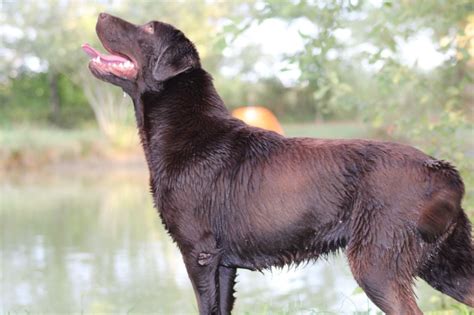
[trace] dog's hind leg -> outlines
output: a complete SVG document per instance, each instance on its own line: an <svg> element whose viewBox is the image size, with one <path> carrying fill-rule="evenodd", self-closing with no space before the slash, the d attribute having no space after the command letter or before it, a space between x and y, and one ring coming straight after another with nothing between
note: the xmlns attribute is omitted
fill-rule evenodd
<svg viewBox="0 0 474 315"><path fill-rule="evenodd" d="M417 315L422 314L421 310L417 306L414 293L412 289L412 278L408 269L403 273L396 269L397 264L387 260L388 256L379 249L373 250L375 247L364 245L365 248L349 245L348 250L348 258L350 267L354 277L359 285L364 291L372 302L380 308L384 313L392 315Z"/></svg>
<svg viewBox="0 0 474 315"><path fill-rule="evenodd" d="M219 266L219 305L220 315L225 315L230 314L234 304L235 299L234 295L234 289L236 274L236 268L231 268L223 266Z"/></svg>
<svg viewBox="0 0 474 315"><path fill-rule="evenodd" d="M470 224L465 214L461 212L451 233L441 245L435 254L430 257L428 262L423 265L419 272L419 276L430 284L434 288L469 306L474 307L474 248L471 238L471 231Z"/></svg>
<svg viewBox="0 0 474 315"><path fill-rule="evenodd" d="M403 221L394 219L385 215L390 211L375 203L358 208L354 215L351 224L351 235L346 251L350 267L355 279L373 303L377 305L384 313L394 315L415 315L422 314L416 303L415 297L412 287L413 281L418 265L419 258L422 252L421 247L416 241L418 236L415 231L409 229Z"/></svg>

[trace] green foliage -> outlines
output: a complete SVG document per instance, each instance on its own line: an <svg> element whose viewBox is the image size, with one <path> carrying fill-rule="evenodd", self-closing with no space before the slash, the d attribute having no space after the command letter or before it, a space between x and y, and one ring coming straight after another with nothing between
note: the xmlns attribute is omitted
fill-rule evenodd
<svg viewBox="0 0 474 315"><path fill-rule="evenodd" d="M0 125L10 125L25 124L34 121L36 124L45 125L50 122L50 110L49 106L50 90L48 85L46 73L26 73L18 76L15 80L11 80L0 86ZM59 118L62 126L70 128L79 126L90 122L93 118L93 113L88 105L81 88L72 82L68 76L60 75L58 80L59 92L59 97L61 101L62 107Z"/></svg>
<svg viewBox="0 0 474 315"><path fill-rule="evenodd" d="M226 47L223 43L222 39L219 35L220 25L223 20L230 20L237 17L242 17L240 8L245 6L249 0L239 1L228 1L216 3L211 3L205 0L195 0L186 2L176 1L122 1L106 12L118 15L123 18L137 24L142 24L152 20L158 20L178 26L196 45L205 68L212 73L216 73L222 58L222 50Z"/></svg>
<svg viewBox="0 0 474 315"><path fill-rule="evenodd" d="M79 48L82 41L88 38L94 33L95 13L102 8L96 5L86 5L79 1L62 1L56 0L30 1L20 0L18 1L6 1L2 3L0 14L0 21L4 24L9 26L12 31L6 33L3 42L4 48L8 49L10 54L0 63L1 69L11 76L15 76L22 72L28 72L27 59L35 56L47 71L72 75L81 65L79 61L83 55Z"/></svg>
<svg viewBox="0 0 474 315"><path fill-rule="evenodd" d="M356 80L356 75L359 70L351 64L343 60L341 53L346 48L346 44L336 37L336 31L344 28L347 23L347 16L358 9L360 5L354 5L349 1L324 2L318 1L298 1L294 3L278 1L267 1L255 15L261 21L270 18L277 18L286 20L290 23L296 20L303 20L309 22L314 26L312 31L299 33L304 43L304 49L288 58L290 62L298 66L301 72L300 81L301 87L310 98L302 106L309 104L313 108L313 117L320 119L328 119L336 117L347 117L353 115L354 103L352 94ZM302 103L296 103L299 107Z"/></svg>
<svg viewBox="0 0 474 315"><path fill-rule="evenodd" d="M3 116L2 123L19 123L32 122L36 124L55 123L56 126L67 127L76 127L86 120L90 121L93 116L91 110L87 108L87 102L81 90L77 75L80 68L86 65L80 61L84 57L79 45L94 33L95 11L101 9L97 6L88 6L76 1L66 1L48 0L46 1L9 1L2 3L2 9L0 13L0 22L7 27L3 34L2 47L5 52L5 58L0 59L0 86L2 97L7 99L8 107L4 103L1 109Z"/></svg>
<svg viewBox="0 0 474 315"><path fill-rule="evenodd" d="M43 110L42 104L47 103L48 95L45 78L47 74L39 74L37 75L26 75L13 81L9 81L8 84L0 85L1 90L0 99L0 120L2 124L22 122L26 120L33 119L40 121L46 121L47 119L48 112Z"/></svg>
<svg viewBox="0 0 474 315"><path fill-rule="evenodd" d="M245 12L246 1L234 1L212 4L204 0L187 2L161 1L111 1L104 3L89 1L70 1L48 0L46 1L16 1L3 3L0 12L0 21L7 29L2 35L2 45L6 58L0 59L0 99L7 101L9 106L3 106L0 110L3 116L0 120L3 124L8 123L30 122L34 124L56 121L59 126L72 127L82 124L83 119L92 119L90 113L94 113L99 127L107 136L123 134L110 129L127 129L133 125L133 120L123 119L124 115L104 115L104 111L113 112L122 112L121 105L122 101L120 89L107 84L100 85L87 71L88 59L80 49L81 43L88 42L100 49L100 44L95 33L95 25L98 13L104 11L118 15L139 25L153 19L175 24L187 34L198 47L205 68L217 76L225 43L224 38L218 34L220 28L228 27L231 20ZM34 77L35 85L41 85L42 95L33 100L26 85L31 83L30 76ZM59 102L55 105L52 91L55 85L50 80L59 74L60 78L58 85ZM77 111L87 101L93 110ZM232 86L233 82L229 80L221 80L227 88ZM237 98L243 99L245 91L241 89ZM80 87L85 93L78 92L76 87ZM127 110L132 114L132 107L128 106ZM123 142L119 139L111 139L115 142ZM76 107L68 106L74 101ZM63 85L64 77L69 81ZM35 74L39 73L49 73L50 75ZM97 104L99 100L107 103ZM59 110L59 117L51 117L56 115ZM117 126L125 123L124 128Z"/></svg>

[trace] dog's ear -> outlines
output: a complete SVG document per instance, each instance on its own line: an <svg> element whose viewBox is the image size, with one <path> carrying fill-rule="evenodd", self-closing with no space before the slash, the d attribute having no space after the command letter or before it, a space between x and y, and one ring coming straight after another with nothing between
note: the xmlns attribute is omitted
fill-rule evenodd
<svg viewBox="0 0 474 315"><path fill-rule="evenodd" d="M192 68L194 63L193 63L191 58L187 58L186 56L182 56L182 54L177 53L172 49L166 49L158 58L153 69L153 76L155 80L160 81L165 81L175 76Z"/></svg>

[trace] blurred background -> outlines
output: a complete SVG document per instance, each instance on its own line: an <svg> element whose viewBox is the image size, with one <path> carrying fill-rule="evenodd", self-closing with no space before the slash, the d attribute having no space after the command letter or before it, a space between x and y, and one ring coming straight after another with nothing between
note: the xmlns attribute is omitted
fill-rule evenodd
<svg viewBox="0 0 474 315"><path fill-rule="evenodd" d="M194 296L178 251L164 231L148 192L148 174L137 136L130 99L120 89L94 79L87 69L88 58L79 48L84 42L100 48L95 32L97 13L105 11L139 24L155 19L174 24L196 44L205 67L214 77L217 88L229 109L248 106L263 106L274 112L287 136L308 136L330 138L366 138L392 140L411 144L436 157L450 161L460 169L467 188L463 206L474 220L474 2L461 0L402 0L398 1L360 0L213 1L209 0L166 1L100 0L95 1L65 0L20 1L4 0L0 3L0 225L1 232L0 313L139 313L182 314L197 313ZM276 270L262 274L243 271L238 274L236 314L375 314L376 309L352 279L343 254L298 269ZM422 310L439 314L469 314L468 309L417 281L417 292Z"/></svg>

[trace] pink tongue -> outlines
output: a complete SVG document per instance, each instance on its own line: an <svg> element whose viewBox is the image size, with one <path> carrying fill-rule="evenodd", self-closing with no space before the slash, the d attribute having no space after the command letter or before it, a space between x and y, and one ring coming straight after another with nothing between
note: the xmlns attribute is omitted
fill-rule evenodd
<svg viewBox="0 0 474 315"><path fill-rule="evenodd" d="M120 63L124 62L129 61L128 59L117 55L111 55L103 54L98 51L86 43L82 45L82 48L86 54L93 58L99 57L103 62L116 63Z"/></svg>

